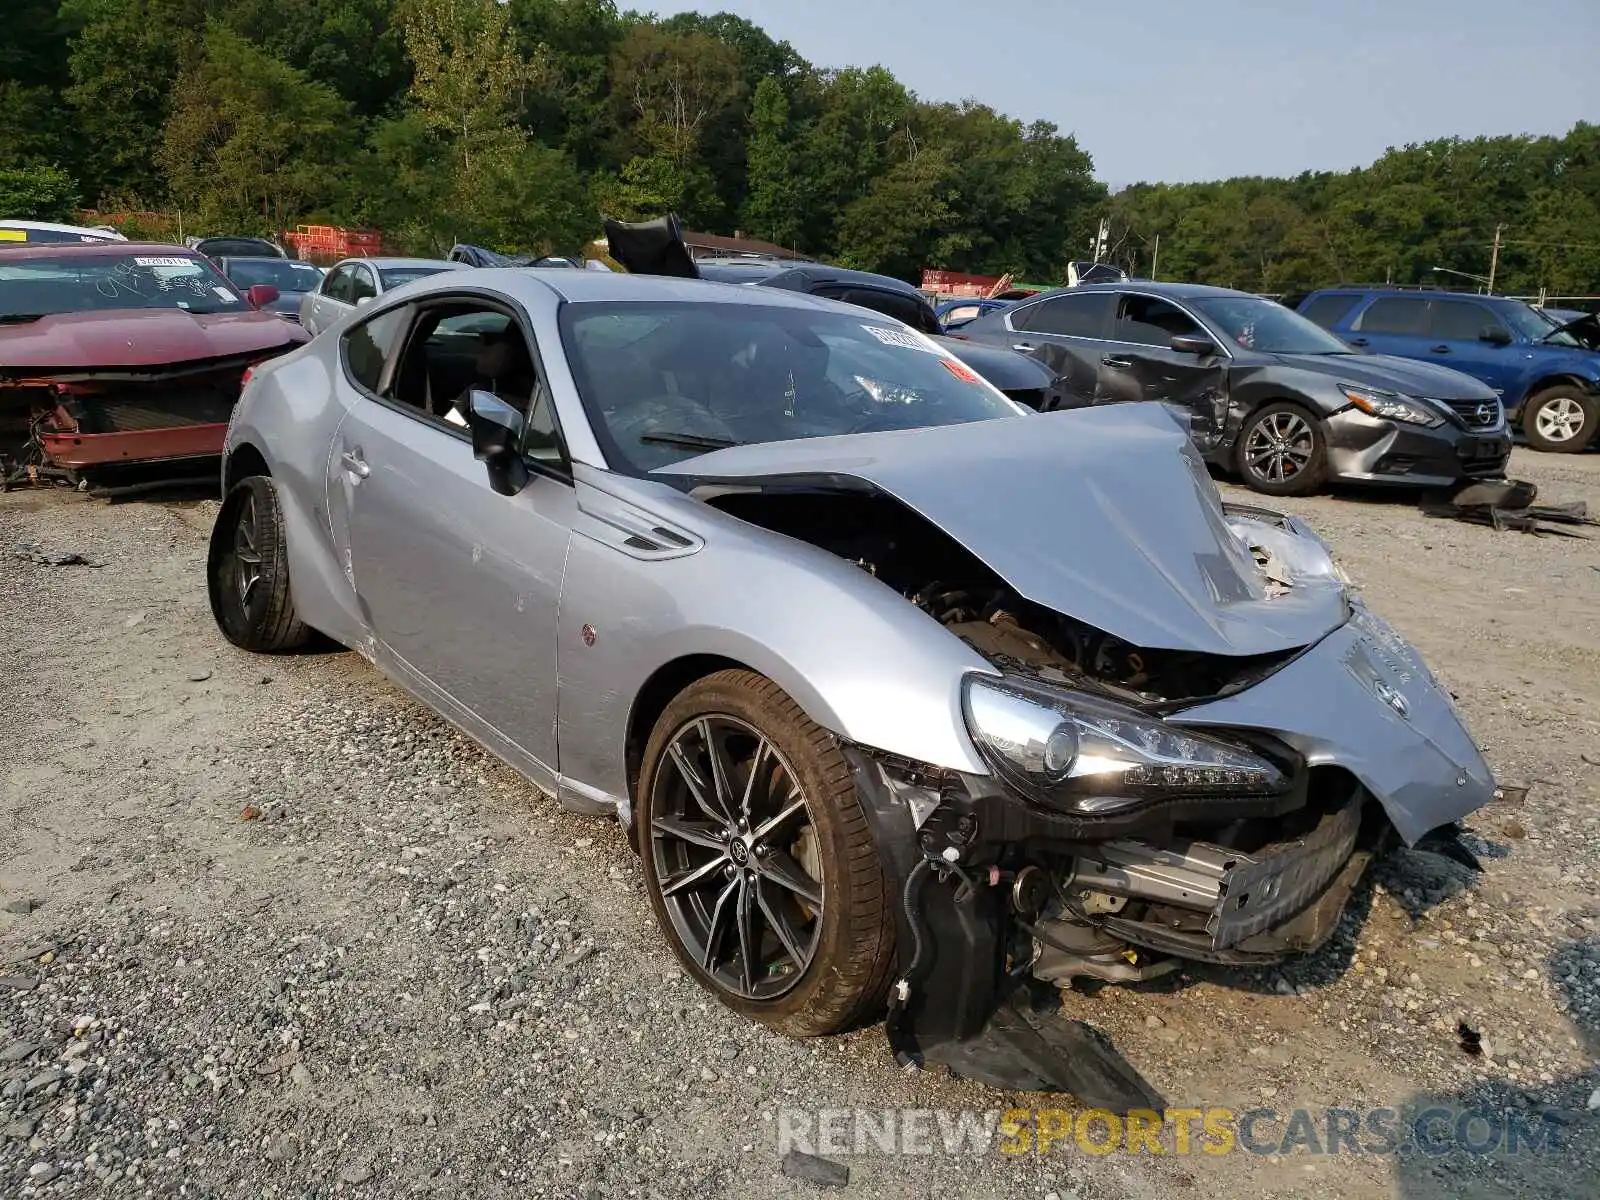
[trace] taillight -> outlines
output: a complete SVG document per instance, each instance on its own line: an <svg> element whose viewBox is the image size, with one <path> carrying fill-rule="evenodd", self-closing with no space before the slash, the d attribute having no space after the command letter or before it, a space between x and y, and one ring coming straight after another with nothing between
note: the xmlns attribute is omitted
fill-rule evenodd
<svg viewBox="0 0 1600 1200"><path fill-rule="evenodd" d="M252 376L254 367L252 365L246 367L243 372L241 378L241 389L248 384Z"/></svg>

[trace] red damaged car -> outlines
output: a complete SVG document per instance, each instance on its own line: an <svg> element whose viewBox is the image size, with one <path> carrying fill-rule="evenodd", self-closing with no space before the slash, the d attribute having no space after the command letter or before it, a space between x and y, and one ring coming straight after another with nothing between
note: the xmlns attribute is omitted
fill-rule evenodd
<svg viewBox="0 0 1600 1200"><path fill-rule="evenodd" d="M276 298L276 289L263 285L242 293L204 257L180 246L121 243L22 246L0 250L0 478L8 484L29 477L102 484L130 464L165 464L176 474L220 453L231 412L248 369L309 339L303 329L261 308Z"/></svg>

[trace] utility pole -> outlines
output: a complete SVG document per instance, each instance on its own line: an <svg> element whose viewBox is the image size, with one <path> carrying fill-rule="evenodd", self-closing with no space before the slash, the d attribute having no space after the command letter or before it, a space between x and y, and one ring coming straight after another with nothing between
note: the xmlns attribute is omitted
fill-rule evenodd
<svg viewBox="0 0 1600 1200"><path fill-rule="evenodd" d="M1160 233L1154 234L1154 242L1152 252L1150 275L1152 281L1157 280L1157 266L1159 251Z"/></svg>
<svg viewBox="0 0 1600 1200"><path fill-rule="evenodd" d="M1494 284L1497 268L1502 236L1505 227L1504 224L1497 224L1493 241L1491 263L1487 284L1487 293L1491 295L1494 293Z"/></svg>

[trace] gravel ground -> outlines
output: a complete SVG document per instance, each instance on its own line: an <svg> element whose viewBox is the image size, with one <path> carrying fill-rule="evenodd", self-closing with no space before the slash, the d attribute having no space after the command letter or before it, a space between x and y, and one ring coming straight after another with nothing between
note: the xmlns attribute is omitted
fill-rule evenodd
<svg viewBox="0 0 1600 1200"><path fill-rule="evenodd" d="M654 931L634 858L614 823L568 815L347 653L268 661L232 651L212 628L201 573L213 502L102 504L66 492L0 495L0 1044L0 1196L802 1196L818 1187L781 1173L777 1131L782 1109L996 1110L1041 1103L893 1064L878 1029L807 1044L771 1035L714 1004L679 972ZM1140 989L1107 988L1070 998L1176 1105L1289 1109L1444 1104L1559 1115L1561 1150L1532 1155L1084 1155L847 1154L849 1196L1099 1197L1173 1194L1443 1196L1593 1194L1600 1167L1600 637L1600 542L1532 537L1425 519L1405 501L1345 495L1289 503L1321 531L1374 605L1417 642L1458 700L1509 794L1469 822L1483 876L1428 854L1402 853L1381 866L1325 950L1278 972L1199 970ZM1513 466L1553 500L1600 502L1600 453L1569 459L1518 452ZM23 543L103 564L52 566L13 555ZM1461 1049L1460 1024L1482 1035L1481 1054Z"/></svg>

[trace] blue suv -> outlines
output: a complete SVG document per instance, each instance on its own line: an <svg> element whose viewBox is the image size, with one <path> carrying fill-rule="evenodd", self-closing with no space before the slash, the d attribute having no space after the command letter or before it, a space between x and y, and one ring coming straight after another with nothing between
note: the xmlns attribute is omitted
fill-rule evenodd
<svg viewBox="0 0 1600 1200"><path fill-rule="evenodd" d="M1355 346L1377 353L1445 365L1483 381L1500 395L1510 423L1521 428L1530 446L1543 451L1577 452L1594 442L1600 424L1600 344L1574 321L1572 329L1559 325L1521 301L1503 297L1441 292L1374 288L1339 288L1313 292L1299 304L1300 313Z"/></svg>

